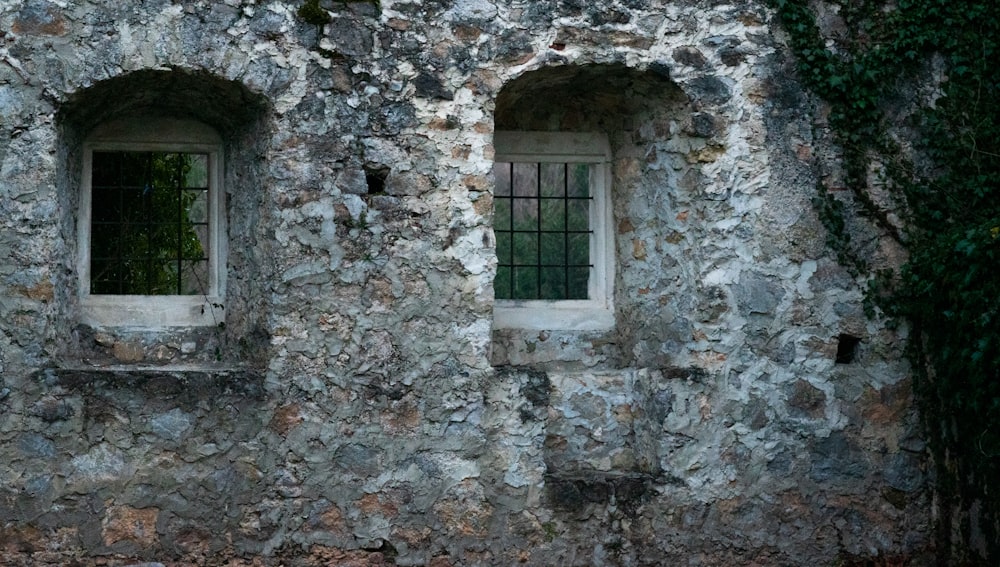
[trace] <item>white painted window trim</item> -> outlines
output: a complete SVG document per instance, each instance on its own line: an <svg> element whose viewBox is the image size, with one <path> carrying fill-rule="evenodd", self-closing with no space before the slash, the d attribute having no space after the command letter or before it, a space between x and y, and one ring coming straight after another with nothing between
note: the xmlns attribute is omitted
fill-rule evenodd
<svg viewBox="0 0 1000 567"><path fill-rule="evenodd" d="M493 328L505 329L550 330L606 330L614 327L613 286L615 270L611 199L611 151L607 136L601 133L496 131L494 135L495 162L560 163L592 163L591 189L593 197L590 212L590 261L593 266L589 277L588 300L495 300Z"/></svg>
<svg viewBox="0 0 1000 567"><path fill-rule="evenodd" d="M225 201L222 180L222 139L214 130L202 123L185 120L143 117L134 119L105 122L92 132L83 144L83 165L77 221L77 263L80 322L95 327L123 327L144 329L175 327L214 326L224 322L224 304L227 257ZM91 193L93 154L94 150L180 152L209 154L209 290L207 295L91 295L90 290L90 242L92 199Z"/></svg>

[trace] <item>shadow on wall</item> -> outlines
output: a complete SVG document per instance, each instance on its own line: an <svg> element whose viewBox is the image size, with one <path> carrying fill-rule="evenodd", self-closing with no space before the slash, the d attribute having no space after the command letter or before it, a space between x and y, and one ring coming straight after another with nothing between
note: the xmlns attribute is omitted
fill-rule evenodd
<svg viewBox="0 0 1000 567"><path fill-rule="evenodd" d="M623 65L599 65L595 64L543 68L525 73L506 84L497 97L495 115L495 130L575 131L597 131L606 133L614 140L621 140L621 135L637 128L631 120L663 107L674 108L686 104L688 98L666 74L634 69Z"/></svg>

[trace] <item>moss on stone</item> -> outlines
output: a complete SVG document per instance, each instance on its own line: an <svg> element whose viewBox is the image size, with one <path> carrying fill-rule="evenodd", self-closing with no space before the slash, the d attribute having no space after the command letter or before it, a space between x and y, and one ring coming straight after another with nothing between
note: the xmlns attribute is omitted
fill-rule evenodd
<svg viewBox="0 0 1000 567"><path fill-rule="evenodd" d="M321 6L319 0L305 0L298 10L297 13L300 18L307 23L321 26L332 21L329 13ZM376 12L381 12L380 0L338 0L344 4L357 3L366 4L370 4L375 7Z"/></svg>
<svg viewBox="0 0 1000 567"><path fill-rule="evenodd" d="M305 22L319 26L321 26L329 22L331 18L327 12L319 6L319 0L307 0L297 11L298 16Z"/></svg>

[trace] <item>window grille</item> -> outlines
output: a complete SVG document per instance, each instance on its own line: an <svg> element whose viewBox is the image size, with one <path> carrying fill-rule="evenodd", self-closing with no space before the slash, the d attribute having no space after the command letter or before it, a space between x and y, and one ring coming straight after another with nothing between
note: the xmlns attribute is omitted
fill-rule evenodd
<svg viewBox="0 0 1000 567"><path fill-rule="evenodd" d="M588 282L592 266L590 248L592 230L590 224L592 196L590 191L591 165L586 163L528 162L497 162L493 168L496 182L494 228L498 261L498 268L494 288L497 299L528 300L563 300L588 298Z"/></svg>
<svg viewBox="0 0 1000 567"><path fill-rule="evenodd" d="M98 295L203 295L208 293L209 272L208 155L197 153L109 151L95 151L93 155L91 233L91 293Z"/></svg>

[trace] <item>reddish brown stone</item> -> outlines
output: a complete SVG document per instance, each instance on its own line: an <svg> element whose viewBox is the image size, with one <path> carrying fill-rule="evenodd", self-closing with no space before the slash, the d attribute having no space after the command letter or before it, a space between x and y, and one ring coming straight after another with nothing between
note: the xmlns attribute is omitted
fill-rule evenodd
<svg viewBox="0 0 1000 567"><path fill-rule="evenodd" d="M490 182L485 176L467 175L462 180L464 185L469 188L480 191L486 191L490 186Z"/></svg>
<svg viewBox="0 0 1000 567"><path fill-rule="evenodd" d="M911 383L909 379L905 379L895 384L876 390L870 387L866 388L858 402L864 421L875 425L886 426L900 423L912 404L912 394Z"/></svg>
<svg viewBox="0 0 1000 567"><path fill-rule="evenodd" d="M355 503L356 507L363 512L366 516L379 515L388 518L394 517L398 515L398 508L391 502L385 502L379 494L366 494Z"/></svg>
<svg viewBox="0 0 1000 567"><path fill-rule="evenodd" d="M433 511L437 515L446 531L466 536L484 537L488 532L490 521L493 516L493 507L485 500L481 488L474 479L466 479L451 489L446 496L433 505Z"/></svg>
<svg viewBox="0 0 1000 567"><path fill-rule="evenodd" d="M3 556L11 556L16 553L30 553L44 549L46 540L45 535L39 530L31 526L21 527L12 526L10 527L0 527L0 550Z"/></svg>
<svg viewBox="0 0 1000 567"><path fill-rule="evenodd" d="M304 420L300 413L300 405L292 403L279 407L275 412L269 424L269 428L284 437L291 430Z"/></svg>
<svg viewBox="0 0 1000 567"><path fill-rule="evenodd" d="M129 506L114 506L109 509L102 526L102 534L105 545L109 546L121 542L131 542L142 548L150 548L157 543L156 523L160 510L156 508L133 508Z"/></svg>
<svg viewBox="0 0 1000 567"><path fill-rule="evenodd" d="M823 416L826 399L825 393L806 381L800 379L793 384L788 399L788 405L797 410L802 414L814 418L818 418Z"/></svg>
<svg viewBox="0 0 1000 567"><path fill-rule="evenodd" d="M483 193L478 199L473 202L473 207L477 214L482 215L488 214L493 208L493 197L488 193Z"/></svg>
<svg viewBox="0 0 1000 567"><path fill-rule="evenodd" d="M44 35L55 36L64 35L66 31L64 19L56 6L52 6L42 9L38 6L30 5L21 10L14 22L11 30L18 34L33 35Z"/></svg>
<svg viewBox="0 0 1000 567"><path fill-rule="evenodd" d="M30 287L23 288L22 293L27 297L34 300L46 302L51 301L54 297L54 287L50 280L45 280Z"/></svg>
<svg viewBox="0 0 1000 567"><path fill-rule="evenodd" d="M145 355L142 345L136 342L117 341L112 348L112 355L119 361L125 363L134 363L142 361Z"/></svg>
<svg viewBox="0 0 1000 567"><path fill-rule="evenodd" d="M380 422L387 432L393 434L412 434L416 432L422 420L422 415L416 405L411 401L405 400L406 401L393 402L392 406L380 415Z"/></svg>
<svg viewBox="0 0 1000 567"><path fill-rule="evenodd" d="M452 30L456 38L462 41L471 41L475 40L481 36L482 30L477 27L470 25L456 25Z"/></svg>
<svg viewBox="0 0 1000 567"><path fill-rule="evenodd" d="M633 247L632 256L637 260L642 260L646 259L647 255L646 246L643 241L635 238L632 242Z"/></svg>

